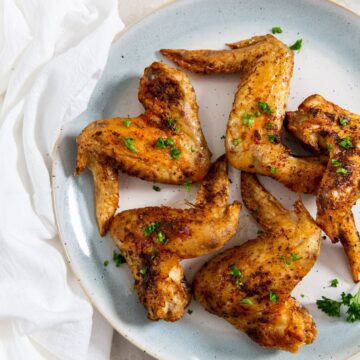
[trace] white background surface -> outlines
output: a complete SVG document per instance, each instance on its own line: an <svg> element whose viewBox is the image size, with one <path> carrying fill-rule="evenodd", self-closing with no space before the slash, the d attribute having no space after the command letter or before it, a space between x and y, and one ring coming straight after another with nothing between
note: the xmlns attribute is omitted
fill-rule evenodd
<svg viewBox="0 0 360 360"><path fill-rule="evenodd" d="M119 12L122 19L126 26L128 26L135 22L139 21L143 17L161 6L170 2L172 2L168 0L118 0L119 4ZM130 343L119 334L114 332L111 355L111 360L149 360L153 358L147 355L141 350L137 348ZM348 8L356 12L360 15L360 0L336 0L335 2ZM353 358L350 360L358 360Z"/></svg>

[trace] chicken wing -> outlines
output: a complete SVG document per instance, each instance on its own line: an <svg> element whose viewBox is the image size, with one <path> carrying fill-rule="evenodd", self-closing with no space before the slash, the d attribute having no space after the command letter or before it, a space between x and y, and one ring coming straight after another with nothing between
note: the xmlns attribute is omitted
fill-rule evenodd
<svg viewBox="0 0 360 360"><path fill-rule="evenodd" d="M181 318L190 299L190 292L184 278L184 271L180 264L181 259L191 258L214 252L222 247L235 233L237 229L240 205L237 201L228 206L229 183L225 158L223 157L213 164L198 193L195 205L188 209L179 209L167 207L150 207L123 211L114 218L110 228L110 233L116 244L124 255L135 279L135 287L141 302L147 310L149 319L175 321Z"/></svg>
<svg viewBox="0 0 360 360"><path fill-rule="evenodd" d="M181 67L197 73L230 73L240 71L244 74L238 88L228 122L225 143L227 156L231 165L238 169L249 172L263 174L274 178L296 192L314 193L317 189L325 168L320 158L315 157L299 158L292 155L289 149L279 142L289 94L290 82L293 70L293 52L283 43L271 35L257 36L250 39L228 45L232 50L178 50L162 49L161 53Z"/></svg>
<svg viewBox="0 0 360 360"><path fill-rule="evenodd" d="M100 234L104 235L115 212L118 204L118 187L117 170L121 170L129 174L146 180L172 184L181 184L187 181L197 182L204 178L211 164L211 155L202 132L198 116L198 108L194 90L187 76L182 72L159 62L154 62L150 67L146 68L140 82L139 99L145 109L144 113L134 118L117 118L105 120L98 120L88 125L77 138L78 150L75 174L79 175L87 166L92 171L96 186L96 214Z"/></svg>
<svg viewBox="0 0 360 360"><path fill-rule="evenodd" d="M316 153L326 152L329 156L328 164L317 193L317 222L333 242L341 241L350 263L353 279L356 282L360 280L360 239L351 210L360 195L360 115L353 114L326 100L319 95L311 95L299 106L298 111L287 113L287 128L309 148Z"/></svg>
<svg viewBox="0 0 360 360"><path fill-rule="evenodd" d="M242 172L241 185L242 196L245 204L265 231L262 235L239 246L227 250L208 261L196 275L193 285L195 298L210 312L222 317L237 328L243 331L253 340L263 346L295 352L303 345L312 343L316 336L316 326L309 312L290 295L291 291L311 269L319 255L321 232L303 205L301 201L295 202L295 211L288 211L268 192L260 184L255 175Z"/></svg>

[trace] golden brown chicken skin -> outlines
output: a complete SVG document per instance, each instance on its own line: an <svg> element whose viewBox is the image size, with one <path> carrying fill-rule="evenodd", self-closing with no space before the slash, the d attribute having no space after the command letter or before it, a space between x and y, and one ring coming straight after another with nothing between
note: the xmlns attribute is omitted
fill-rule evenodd
<svg viewBox="0 0 360 360"><path fill-rule="evenodd" d="M242 72L241 82L238 88L228 122L225 143L227 156L231 165L238 169L249 172L263 174L274 178L281 182L292 190L298 192L312 193L316 192L324 170L324 166L319 158L315 157L301 158L293 156L290 152L280 141L284 117L289 95L290 81L292 76L294 57L293 52L283 43L271 35L257 36L250 39L228 45L232 50L175 50L165 49L161 50L162 54L180 66L191 71L204 74Z"/></svg>
<svg viewBox="0 0 360 360"><path fill-rule="evenodd" d="M190 299L190 293L184 277L184 271L180 264L180 260L204 255L220 249L235 233L237 228L240 209L240 203L228 204L229 188L226 159L222 157L212 166L199 191L194 205L188 209L179 209L167 207L150 207L123 211L114 218L110 228L110 233L116 244L124 255L135 279L135 287L141 302L148 311L148 319L153 320L160 320L175 321L181 318Z"/></svg>
<svg viewBox="0 0 360 360"><path fill-rule="evenodd" d="M262 346L295 352L303 345L312 343L316 336L316 326L309 312L290 295L293 289L311 269L319 255L321 232L303 205L301 201L295 202L295 211L288 211L259 183L255 175L242 172L241 185L242 197L246 206L252 213L265 232L255 239L225 251L208 261L196 275L193 285L195 298L204 306L206 310L223 318L240 330L244 331L251 339Z"/></svg>
<svg viewBox="0 0 360 360"><path fill-rule="evenodd" d="M360 116L347 111L317 95L311 95L299 106L298 111L287 113L287 128L311 150L316 153L326 152L329 157L328 163L317 194L317 222L333 242L341 241L350 263L353 280L356 282L360 280L360 240L351 209L360 196Z"/></svg>
<svg viewBox="0 0 360 360"><path fill-rule="evenodd" d="M145 70L140 82L138 97L145 109L144 113L134 118L118 118L103 120L98 120L88 125L77 138L78 151L75 175L79 175L87 166L92 171L96 186L96 214L100 234L104 235L115 212L118 204L118 181L117 170L121 170L129 174L150 181L171 184L182 184L186 181L196 182L202 180L206 175L211 163L211 155L202 132L198 116L198 108L194 90L187 76L182 72L159 62L155 62Z"/></svg>

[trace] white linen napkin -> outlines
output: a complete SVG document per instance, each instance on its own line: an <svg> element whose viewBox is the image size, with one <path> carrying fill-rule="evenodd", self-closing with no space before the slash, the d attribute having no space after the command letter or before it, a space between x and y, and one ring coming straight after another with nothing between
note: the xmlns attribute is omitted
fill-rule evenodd
<svg viewBox="0 0 360 360"><path fill-rule="evenodd" d="M89 97L105 65L112 39L124 27L118 15L117 0L1 0L0 5L0 338L0 359L21 360L50 358L59 359L105 359L109 357L112 333L112 329L101 316L93 312L92 307L66 266L54 219L50 181L51 153L62 124L73 119L86 108Z"/></svg>

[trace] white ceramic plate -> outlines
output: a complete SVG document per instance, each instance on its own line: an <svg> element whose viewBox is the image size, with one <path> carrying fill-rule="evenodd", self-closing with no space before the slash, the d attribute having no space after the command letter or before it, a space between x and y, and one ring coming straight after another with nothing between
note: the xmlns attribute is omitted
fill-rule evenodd
<svg viewBox="0 0 360 360"><path fill-rule="evenodd" d="M137 99L138 82L144 68L155 60L164 60L158 52L159 48L223 48L225 43L267 33L274 26L281 26L285 32L278 37L289 45L299 38L303 38L303 49L297 54L288 109L295 109L306 96L316 93L360 114L360 19L353 14L327 1L313 0L290 1L286 0L225 0L198 0L176 2L156 12L128 30L114 45L106 68L91 99L87 111L64 128L55 153L53 186L56 211L60 234L73 269L95 306L121 334L151 355L163 359L284 359L293 358L291 354L261 348L223 320L204 311L194 300L191 304L192 315L186 314L182 320L175 323L151 322L147 320L145 311L133 290L133 280L126 265L116 268L111 260L114 245L109 236L99 238L94 213L94 198L92 180L89 171L77 178L73 177L76 152L75 138L86 125L96 119L140 114L143 110ZM314 317L318 328L318 337L314 344L302 348L296 356L297 359L344 359L360 351L360 323L349 324L342 319L331 319L316 308L315 301L323 295L336 298L341 292L354 290L343 249L327 240L322 243L321 255L311 272L294 291L293 295L305 304ZM227 119L239 79L238 75L201 76L188 74L195 88L200 109L201 124L214 159L224 152L222 136L225 130ZM153 184L121 174L120 179L120 210L162 204L178 206L184 198L192 199L196 192L196 185L189 195L182 186L158 185L162 188L160 193L152 191ZM242 210L238 233L226 247L231 247L256 236L257 226L245 209ZM288 207L299 197L274 181L262 178L263 183ZM187 279L191 281L194 273L210 256L182 262L186 269ZM232 199L239 198L239 171L230 169ZM302 195L305 205L314 213L314 197ZM339 278L339 287L335 289L327 286L332 278ZM359 227L359 206L353 210ZM103 262L110 259L110 265L105 268Z"/></svg>

